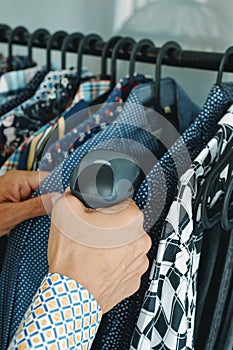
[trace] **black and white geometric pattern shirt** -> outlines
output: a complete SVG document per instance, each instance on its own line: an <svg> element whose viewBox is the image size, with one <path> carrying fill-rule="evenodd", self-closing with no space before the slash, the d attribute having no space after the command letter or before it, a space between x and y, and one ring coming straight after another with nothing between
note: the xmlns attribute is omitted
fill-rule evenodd
<svg viewBox="0 0 233 350"><path fill-rule="evenodd" d="M197 278L202 242L202 229L197 233L193 232L194 225L193 216L193 203L200 187L204 183L206 176L214 167L223 153L226 147L233 138L233 105L219 123L220 127L216 135L210 141L195 160L192 165L181 177L178 186L177 195L171 206L164 225L162 237L160 241L156 260L154 260L150 275L150 284L148 290L145 295L139 318L132 338L130 350L152 350L164 349L169 350L194 349L193 339L197 288Z"/></svg>

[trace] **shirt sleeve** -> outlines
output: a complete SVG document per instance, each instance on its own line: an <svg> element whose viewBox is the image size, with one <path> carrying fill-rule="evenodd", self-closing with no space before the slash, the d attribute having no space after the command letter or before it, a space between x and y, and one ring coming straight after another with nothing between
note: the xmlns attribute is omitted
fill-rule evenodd
<svg viewBox="0 0 233 350"><path fill-rule="evenodd" d="M54 273L46 275L32 301L20 325L9 346L8 350L25 350L32 349L55 350L89 350L97 331L102 315L101 309L92 295L83 287L73 280L65 276Z"/></svg>

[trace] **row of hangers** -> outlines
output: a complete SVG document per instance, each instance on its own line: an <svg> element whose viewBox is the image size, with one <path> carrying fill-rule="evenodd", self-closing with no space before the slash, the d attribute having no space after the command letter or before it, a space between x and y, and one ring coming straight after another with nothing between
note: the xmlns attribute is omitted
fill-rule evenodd
<svg viewBox="0 0 233 350"><path fill-rule="evenodd" d="M46 66L48 73L51 69L51 51L54 49L61 51L61 69L66 69L66 56L67 52L77 52L77 71L80 72L82 68L84 54L90 52L97 55L97 48L101 47L101 68L100 79L111 79L110 90L107 94L114 88L117 78L117 59L126 53L129 55L129 85L132 89L134 85L134 77L136 61L141 60L152 52L155 47L154 43L148 39L143 39L136 42L133 38L127 37L115 36L111 38L106 42L97 34L90 34L85 36L79 32L75 32L69 35L64 31L58 31L51 35L48 30L42 28L37 30L30 34L26 28L21 26L11 30L9 26L5 25L0 25L0 41L8 41L8 57L10 66L13 55L13 43L17 43L27 46L29 63L33 65L33 47L46 47ZM233 219L231 219L233 206L232 196L233 186L232 172L233 168L233 164L230 164L231 169L228 173L228 178L225 182L219 179L219 175L231 158L233 142L229 145L228 150L210 174L196 202L196 210L199 202L202 201L202 225L208 230L218 223L221 223L223 229L228 230L233 228ZM160 82L162 74L162 66L165 59L179 59L183 51L180 45L173 41L169 41L159 48L155 63L155 77L154 96L152 100L147 102L149 106L154 105L160 112ZM230 60L233 55L233 46L228 48L221 57L217 75L216 84L220 86L225 69L229 70L229 64ZM217 190L222 190L221 200L222 204L212 217L209 208L209 198L213 197ZM81 75L78 75L76 82L75 90L77 91L81 83ZM108 57L111 57L111 63L110 76L108 75L107 62ZM93 104L103 103L106 98L106 94L97 100ZM124 95L124 100L128 97Z"/></svg>
<svg viewBox="0 0 233 350"><path fill-rule="evenodd" d="M41 28L36 30L31 34L24 26L19 26L13 29L6 25L0 25L0 41L8 41L8 49L9 69L12 69L13 47L14 43L28 46L27 54L29 63L32 67L33 61L33 47L46 47L46 68L48 72L51 70L51 52L53 49L61 51L61 69L66 69L66 55L68 51L78 53L77 62L77 70L79 73L82 67L84 54L89 52L95 55L95 49L101 47L101 68L100 79L111 79L110 89L113 89L116 83L117 71L117 58L126 53L129 53L129 74L130 88L134 85L135 62L150 55L156 47L154 43L148 39L143 39L137 42L133 38L127 37L115 36L111 38L106 42L97 34L89 34L85 36L79 32L75 32L69 35L66 31L60 30L51 35L47 29ZM179 44L173 41L169 41L160 48L158 48L158 53L155 62L156 66L155 75L155 95L154 104L160 108L160 85L162 65L166 59L174 60L175 59L179 60L184 52ZM221 85L224 70L229 68L228 62L233 54L233 47L229 47L222 56L219 67L216 82L217 85ZM107 73L107 58L111 56L111 64L110 77ZM81 82L81 76L79 75L77 81L77 89Z"/></svg>

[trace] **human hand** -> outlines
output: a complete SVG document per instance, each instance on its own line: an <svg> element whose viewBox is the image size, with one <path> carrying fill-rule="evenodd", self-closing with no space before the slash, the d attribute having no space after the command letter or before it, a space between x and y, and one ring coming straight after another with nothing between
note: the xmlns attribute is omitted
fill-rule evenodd
<svg viewBox="0 0 233 350"><path fill-rule="evenodd" d="M50 174L46 172L13 170L0 177L0 218L1 222L0 229L0 237L7 233L18 224L30 218L38 216L44 215L50 212L52 208L51 199L52 194L48 194L29 199L31 195L39 186L42 181Z"/></svg>
<svg viewBox="0 0 233 350"><path fill-rule="evenodd" d="M48 254L49 272L63 274L75 280L86 288L95 298L104 313L108 311L121 301L136 292L140 286L141 276L145 273L149 266L148 259L146 255L151 246L151 241L149 237L143 229L143 214L133 202L129 200L120 212L111 213L104 211L93 211L84 207L82 203L75 197L70 192L66 192L65 196L57 200L52 210L51 224L48 248ZM126 233L126 227L130 236L132 231L141 231L140 237L125 244L117 247L102 248L84 245L69 238L72 230L72 237L82 237L82 235L91 234L90 230L96 222L100 229L103 224L103 232L106 228L106 237L110 234L121 234L122 228ZM76 219L69 216L72 210L76 215ZM82 224L88 220L86 228ZM79 232L81 227L86 232Z"/></svg>

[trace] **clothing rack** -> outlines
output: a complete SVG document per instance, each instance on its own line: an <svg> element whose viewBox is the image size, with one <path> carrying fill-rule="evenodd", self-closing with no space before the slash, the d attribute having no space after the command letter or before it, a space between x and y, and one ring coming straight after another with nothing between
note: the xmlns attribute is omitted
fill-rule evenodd
<svg viewBox="0 0 233 350"><path fill-rule="evenodd" d="M169 66L193 68L204 70L217 71L219 70L220 64L225 53L195 51L191 50L183 50L178 53L176 52L170 55L166 54L163 60L163 64ZM9 26L4 24L0 24L0 42L5 43L9 43L24 46L28 46L28 41L31 35L25 27L16 27L13 31ZM139 52L136 57L136 61L155 64L160 48L154 47L156 48L149 48L144 52ZM96 56L101 56L105 41L101 41L99 42L91 43L85 47L84 54ZM40 48L46 48L46 39L44 35L38 36L33 44L33 47ZM131 51L128 45L124 50L120 50L117 55L117 58L124 60L129 60ZM53 50L61 50L61 36L66 32L60 31L54 41L52 47ZM224 72L233 72L233 57L230 57L224 68ZM68 52L78 52L73 43L65 50ZM105 57L111 57L112 49L109 49ZM48 31L41 28L41 30ZM58 36L60 32L62 35Z"/></svg>

